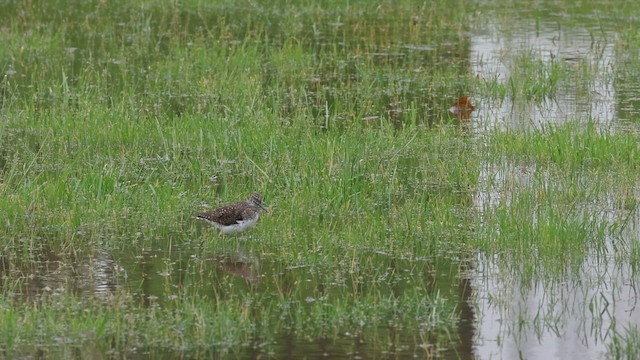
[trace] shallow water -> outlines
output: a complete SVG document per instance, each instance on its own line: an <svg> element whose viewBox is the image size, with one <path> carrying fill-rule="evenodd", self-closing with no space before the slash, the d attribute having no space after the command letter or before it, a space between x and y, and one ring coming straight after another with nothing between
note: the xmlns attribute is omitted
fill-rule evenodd
<svg viewBox="0 0 640 360"><path fill-rule="evenodd" d="M500 34L498 29L492 28L490 35L471 36L471 44L470 58L473 71L480 77L486 79L496 79L500 82L507 82L512 71L518 72L518 65L513 58L522 53L530 53L544 64L549 64L554 61L573 68L586 67L594 74L581 83L580 79L567 79L560 87L561 91L551 97L544 97L537 101L527 101L506 99L502 101L485 100L477 114L488 125L500 124L504 126L539 127L546 124L555 124L571 121L592 119L606 127L615 122L625 121L630 114L620 117L616 112L618 90L614 85L614 78L611 67L615 62L614 45L606 40L615 38L615 34L610 34L605 38L598 40L598 46L603 49L593 49L594 43L590 32L586 30L579 30L564 32L554 28L547 29L543 28L537 30L531 29L510 29L510 34Z"/></svg>
<svg viewBox="0 0 640 360"><path fill-rule="evenodd" d="M601 358L614 335L640 322L637 306L635 265L615 254L630 250L630 243L638 238L639 219L637 213L619 237L606 236L604 246L589 248L579 263L566 263L566 269L547 273L541 267L536 274L523 274L500 254L474 253L435 253L420 260L393 258L371 248L359 255L356 262L375 264L355 274L346 272L343 282L334 281L341 269L325 269L279 263L267 252L260 252L253 244L240 241L234 249L218 253L184 239L176 239L176 245L133 253L103 248L89 254L62 254L40 249L29 261L0 257L0 276L18 280L19 285L9 290L21 301L70 292L107 301L124 288L147 306L158 306L176 299L187 289L203 297L225 296L230 287L239 293L268 294L278 291L290 293L310 304L321 302L326 292L348 296L355 292L368 290L366 283L375 276L382 284L376 291L396 295L415 287L442 294L456 303L458 311L457 333L445 337L433 330L416 334L415 329L392 324L357 334L340 333L336 340L318 339L300 340L300 334L281 332L268 339L257 339L239 354L250 359L267 355L276 358L406 358L411 357L505 359L519 358L534 359ZM484 132L496 126L506 129L542 128L550 124L593 121L600 127L637 131L635 119L639 116L638 74L629 69L621 76L612 69L628 61L624 52L616 52L616 42L620 35L613 19L589 17L572 18L571 11L546 17L526 12L510 14L481 3L475 20L459 40L455 34L442 35L439 44L395 43L382 50L362 46L371 63L395 66L408 70L400 75L403 97L390 97L362 117L378 120L382 114L393 120L411 111L410 104L425 101L426 88L412 82L412 74L424 71L423 66L458 62L481 80L505 84L521 64L522 53L546 65L556 62L577 72L573 77L560 79L557 94L536 96L471 98L476 106L470 120L471 136L483 137ZM460 208L469 204L482 217L483 213L518 196L518 190L530 188L538 175L545 184L553 180L533 163L519 164L508 162L484 163L477 192L470 197L460 194ZM323 111L332 105L322 86L330 83L333 89L355 82L356 60L345 59L318 69L333 74L321 80L306 79L310 97L322 105L313 111ZM341 23L332 23L318 29L310 45L323 51L336 42L327 38L340 32ZM438 118L456 95L449 94L432 102L443 106L418 107L419 118ZM596 210L584 204L584 212L604 223L626 215L612 205ZM367 41L366 37L341 44L343 52ZM389 74L380 75L380 88L394 82ZM408 157L404 171L419 166ZM563 26L563 19L571 19L571 26ZM4 135L13 143L13 134Z"/></svg>
<svg viewBox="0 0 640 360"><path fill-rule="evenodd" d="M361 284L356 282L346 274L344 281L336 281L335 272L340 270L286 265L270 260L270 255L252 253L250 240L242 239L234 250L223 254L213 253L199 246L184 245L177 251L157 250L140 252L136 254L104 251L89 255L56 254L45 250L34 261L18 262L2 259L0 270L2 278L18 279L19 286L12 289L0 289L11 292L17 301L36 301L42 297L54 298L59 295L74 294L107 302L112 301L123 289L140 303L150 307L164 306L178 299L187 292L212 301L221 297L241 298L243 293L262 298L278 299L283 293L294 303L302 299L310 306L338 298L375 291L379 296L402 296L403 292L415 286L445 293L447 297L460 299L460 312L473 319L473 311L466 299L471 296L469 280L458 276L459 263L445 260L404 261L377 254L364 255L367 261L389 265L385 270L364 276ZM366 328L357 333L343 332L334 339L309 337L285 328L273 329L273 334L268 338L257 337L240 349L234 351L233 356L251 358L268 355L280 358L339 358L422 357L426 355L462 354L471 351L470 325L463 319L459 335L446 336L463 340L443 349L434 347L430 342L440 342L441 335L427 331L416 332L415 327L393 322L379 328ZM152 350L138 349L133 355L155 354ZM209 352L222 356L227 352L218 353L214 347ZM169 359L180 353L166 353ZM370 285L371 281L388 285ZM215 233L213 241L220 240Z"/></svg>
<svg viewBox="0 0 640 360"><path fill-rule="evenodd" d="M578 358L602 358L613 336L638 323L640 316L637 310L637 285L638 275L633 266L628 260L621 260L617 253L631 250L629 242L637 238L637 229L634 225L627 228L621 236L605 236L604 247L592 246L578 262L568 261L558 254L558 264L565 264L559 269L545 269L541 263L537 274L532 275L505 261L495 254L477 253L474 259L472 269L469 274L474 295L473 303L477 316L473 338L473 353L480 358L524 358L528 359L549 358L555 359ZM488 166L482 177L484 182L491 176L494 185L488 191L477 194L474 204L481 213L498 205L502 201L510 202L510 194L517 193L512 189L533 187L535 172L540 171L531 166L516 166L502 163L497 166ZM616 210L611 200L607 208L585 204L582 210L591 218L605 223L621 217L628 216L628 212ZM636 214L630 222L637 225L638 219ZM532 254L535 258L535 248L531 248ZM588 179L577 180L587 183Z"/></svg>
<svg viewBox="0 0 640 360"><path fill-rule="evenodd" d="M561 276L545 275L543 269L538 277L509 268L496 254L476 253L469 276L474 295L471 300L477 316L474 322L473 355L482 359L535 359L602 358L614 336L640 321L637 305L637 274L628 260L621 261L616 255L639 236L635 225L627 229L622 237L607 236L604 248L590 250L580 263L569 263ZM547 125L573 121L584 123L593 120L600 128L637 131L634 120L638 115L638 108L632 104L638 89L631 79L621 79L611 70L623 61L615 50L615 41L620 36L613 23L586 20L577 26L565 27L556 19L522 19L517 16L508 24L488 22L470 34L471 43L470 62L475 73L484 78L495 78L505 82L518 67L513 65L519 53L532 53L546 63L559 61L573 68L590 68L589 81L567 80L561 87L562 91L551 98L543 98L540 102L516 100L494 101L486 98L474 115L476 133L481 134L485 125L499 125L504 128L543 128ZM487 164L481 174L481 190L475 195L474 204L481 213L517 195L517 189L531 187L536 169L535 164L515 164L505 163ZM610 199L609 207L594 209L585 204L583 211L602 221L617 219L629 215L615 209ZM636 214L630 223L639 224Z"/></svg>

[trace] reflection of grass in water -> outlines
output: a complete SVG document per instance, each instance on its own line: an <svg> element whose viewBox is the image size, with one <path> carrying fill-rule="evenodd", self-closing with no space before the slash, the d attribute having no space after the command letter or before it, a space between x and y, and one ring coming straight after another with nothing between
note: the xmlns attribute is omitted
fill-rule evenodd
<svg viewBox="0 0 640 360"><path fill-rule="evenodd" d="M541 339L552 335L564 340L562 331L572 331L573 324L590 327L597 334L587 336L585 341L611 341L610 331L626 321L610 310L614 298L631 296L637 259L637 205L638 135L634 133L599 129L592 124L569 123L563 125L525 131L497 130L488 135L484 150L489 154L486 175L481 175L478 187L480 193L492 199L480 202L478 217L478 236L470 238L482 252L486 274L498 284L513 285L491 287L489 303L507 312L515 308L514 303L527 304L527 311L514 310L505 325L505 332L518 337L528 333ZM626 347L633 348L636 340L631 337L619 337L614 340L617 352ZM576 303L581 303L588 312L576 311ZM620 286L624 290L609 290Z"/></svg>
<svg viewBox="0 0 640 360"><path fill-rule="evenodd" d="M539 267L548 272L556 269L562 273L567 270L567 264L572 264L578 270L590 249L605 251L604 246L608 239L620 237L636 208L633 191L640 153L637 146L637 136L629 133L618 133L598 130L592 125L567 124L560 126L525 132L497 132L492 135L488 149L498 159L507 159L510 164L521 164L511 167L501 167L500 162L493 166L504 174L504 178L494 183L488 183L490 191L501 193L500 201L483 209L482 222L488 236L481 242L482 246L497 250L511 249L506 253L523 261L513 263L534 270ZM614 220L610 219L611 212L618 214Z"/></svg>
<svg viewBox="0 0 640 360"><path fill-rule="evenodd" d="M623 333L613 335L611 342L608 344L606 358L611 359L636 359L640 357L640 332L637 326L633 326L626 329Z"/></svg>
<svg viewBox="0 0 640 360"><path fill-rule="evenodd" d="M509 70L509 75L507 79L500 79L496 76L488 78L484 85L486 93L495 98L504 99L506 96L512 100L519 100L541 102L553 99L561 89L562 84L570 75L576 72L561 61L557 60L545 61L539 58L535 52L531 51L530 52L516 53L513 57L506 65Z"/></svg>
<svg viewBox="0 0 640 360"><path fill-rule="evenodd" d="M79 347L98 353L115 352L121 355L146 354L157 356L167 353L178 354L243 354L246 348L257 346L263 347L262 352L277 351L283 344L275 342L287 334L287 341L304 341L348 337L363 339L372 343L373 351L388 350L390 345L397 340L386 338L388 329L395 329L397 334L410 329L415 335L448 336L436 330L451 328L455 318L443 318L439 315L452 312L443 298L423 293L419 291L401 298L379 297L373 294L357 299L346 297L337 300L284 298L267 294L222 294L214 300L188 296L175 296L158 306L152 298L148 306L142 305L145 301L126 292L119 293L103 302L99 302L67 295L48 295L34 303L17 305L3 302L2 322L0 327L6 354L34 353L36 343L38 350L56 358Z"/></svg>

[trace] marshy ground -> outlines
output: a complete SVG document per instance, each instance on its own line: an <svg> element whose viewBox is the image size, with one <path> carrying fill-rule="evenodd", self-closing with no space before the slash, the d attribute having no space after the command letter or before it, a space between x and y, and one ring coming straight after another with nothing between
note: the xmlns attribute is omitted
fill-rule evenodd
<svg viewBox="0 0 640 360"><path fill-rule="evenodd" d="M591 4L564 0L539 2L525 7L509 1L278 1L185 1L7 2L0 9L0 358L388 358L499 359L636 358L640 355L636 285L640 260L639 167L640 9L624 0ZM262 192L269 207L253 230L225 237L194 217L200 211L246 198L254 191ZM449 112L450 106L465 95L476 109L464 118Z"/></svg>

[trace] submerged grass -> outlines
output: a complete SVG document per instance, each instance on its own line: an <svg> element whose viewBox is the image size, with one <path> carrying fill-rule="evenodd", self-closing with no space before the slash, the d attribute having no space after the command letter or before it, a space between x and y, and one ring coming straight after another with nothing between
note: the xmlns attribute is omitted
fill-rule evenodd
<svg viewBox="0 0 640 360"><path fill-rule="evenodd" d="M483 177L478 187L486 189L488 196L479 205L479 221L485 237L478 237L480 246L514 259L513 265L530 273L537 273L542 269L548 274L563 275L568 271L578 274L588 254L593 252L606 256L606 243L612 238L621 238L629 219L638 211L632 190L635 186L639 152L638 134L597 129L593 124L567 124L526 131L497 131L490 136L486 148L497 159L486 164L489 173L495 172L497 177Z"/></svg>
<svg viewBox="0 0 640 360"><path fill-rule="evenodd" d="M2 4L6 24L0 61L2 120L0 142L3 272L0 346L3 356L70 357L80 353L121 356L248 356L284 351L283 344L354 338L353 342L366 342L369 352L419 353L444 337L455 338L458 264L449 260L432 260L449 248L466 247L457 240L468 235L468 227L450 225L471 222L469 192L476 180L472 143L465 140L465 132L452 124L447 111L451 101L471 88L462 56L468 44L457 37L463 30L465 15L446 2L426 4L409 1L372 6L367 2L270 5L226 3L86 3L64 11L46 4ZM252 191L262 191L272 209L246 239L224 238L193 219L194 212L246 197Z"/></svg>
<svg viewBox="0 0 640 360"><path fill-rule="evenodd" d="M448 337L446 331L456 323L452 317L440 318L444 314L451 314L451 309L444 299L424 294L397 298L359 297L312 299L299 299L293 294L284 298L256 292L228 297L224 296L213 300L200 296L179 296L158 304L130 294L116 294L107 301L103 302L63 293L41 297L34 303L3 303L1 334L3 339L3 357L31 356L64 357L77 351L120 356L133 356L137 354L154 357L173 356L221 356L246 357L248 351L267 352L286 343L302 343L319 339L337 339L353 334L380 349L391 350L400 339L395 339L391 342L379 342L391 328L400 333L407 331L422 335L442 332L441 336ZM311 346L309 351L316 352L321 350Z"/></svg>
<svg viewBox="0 0 640 360"><path fill-rule="evenodd" d="M636 326L627 328L625 332L621 334L616 334L613 338L612 342L608 345L608 350L606 356L609 359L634 359L640 357L640 332Z"/></svg>
<svg viewBox="0 0 640 360"><path fill-rule="evenodd" d="M489 146L495 147L495 151L502 153L508 158L521 160L543 165L550 164L565 168L570 165L569 171L573 171L595 169L625 171L627 170L634 171L639 164L640 152L637 133L599 128L593 121L583 124L570 122L562 125L543 125L542 128L526 132L497 132L491 137L492 141Z"/></svg>
<svg viewBox="0 0 640 360"><path fill-rule="evenodd" d="M484 93L493 98L503 100L507 98L513 102L518 101L540 103L554 99L571 76L575 76L576 71L561 61L553 59L549 60L541 58L536 51L529 50L515 53L509 57L505 56L506 59L513 58L512 62L508 62L504 65L509 71L510 75L504 80L499 74L490 74L489 78L481 84Z"/></svg>
<svg viewBox="0 0 640 360"><path fill-rule="evenodd" d="M0 30L0 108L0 240L1 244L0 351L5 357L34 356L66 357L89 353L101 356L276 357L313 344L306 356L327 353L325 342L342 344L329 355L341 355L355 347L363 354L432 355L461 340L463 312L472 313L465 271L475 251L497 255L505 269L518 269L525 279L577 272L590 252L604 252L606 237L620 237L629 224L610 215L623 213L628 220L636 210L634 174L638 163L637 135L605 131L590 123L520 131L489 130L481 137L449 115L448 107L459 96L475 95L540 101L555 96L572 69L523 54L514 65L525 70L506 82L479 84L469 74L467 27L472 8L467 3L402 1L375 4L365 1L306 3L181 2L49 4L7 3L0 5L0 18L8 25ZM196 211L245 198L253 191L263 192L271 209L248 235L224 237L192 218Z"/></svg>

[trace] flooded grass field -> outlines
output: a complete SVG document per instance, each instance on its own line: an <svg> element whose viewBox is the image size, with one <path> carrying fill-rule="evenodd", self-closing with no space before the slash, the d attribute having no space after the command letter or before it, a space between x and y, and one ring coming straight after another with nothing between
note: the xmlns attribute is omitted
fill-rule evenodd
<svg viewBox="0 0 640 360"><path fill-rule="evenodd" d="M640 313L636 310L640 257L640 100L640 9L630 1L607 1L594 4L564 0L520 4L507 1L273 1L111 1L3 2L0 11L0 358L179 358L368 359L407 358L470 359L637 359L640 355ZM225 236L194 215L247 197L255 191L262 193L268 206L253 230Z"/></svg>

